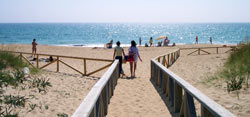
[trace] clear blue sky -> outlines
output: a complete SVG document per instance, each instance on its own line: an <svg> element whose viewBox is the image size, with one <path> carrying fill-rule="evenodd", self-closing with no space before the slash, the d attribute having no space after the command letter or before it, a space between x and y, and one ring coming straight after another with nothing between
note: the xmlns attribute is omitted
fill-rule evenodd
<svg viewBox="0 0 250 117"><path fill-rule="evenodd" d="M169 23L182 22L186 23L189 22L193 23L198 22L198 23L205 22L250 22L250 0L0 0L0 22L119 22L123 23L132 22L139 22L146 23L144 22L155 23Z"/></svg>

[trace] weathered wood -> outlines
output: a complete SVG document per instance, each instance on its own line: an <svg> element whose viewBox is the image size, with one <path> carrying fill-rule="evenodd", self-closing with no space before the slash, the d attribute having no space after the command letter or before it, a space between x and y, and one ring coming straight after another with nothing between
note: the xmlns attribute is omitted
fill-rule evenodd
<svg viewBox="0 0 250 117"><path fill-rule="evenodd" d="M198 51L199 50L196 50L192 52L187 55L190 55Z"/></svg>
<svg viewBox="0 0 250 117"><path fill-rule="evenodd" d="M77 72L83 75L84 77L84 74L78 70L71 66L60 60L57 61L59 61L63 64L67 66Z"/></svg>
<svg viewBox="0 0 250 117"><path fill-rule="evenodd" d="M218 46L216 49L216 53L218 54Z"/></svg>
<svg viewBox="0 0 250 117"><path fill-rule="evenodd" d="M26 57L22 55L22 57L25 61L29 63L29 65L31 65L34 69L35 67Z"/></svg>
<svg viewBox="0 0 250 117"><path fill-rule="evenodd" d="M189 117L196 117L196 112L193 98L189 93L185 92L186 95L185 95L187 106L188 113Z"/></svg>
<svg viewBox="0 0 250 117"><path fill-rule="evenodd" d="M59 60L55 60L39 68L40 69L42 69L58 61Z"/></svg>
<svg viewBox="0 0 250 117"><path fill-rule="evenodd" d="M175 82L179 84L179 86L183 88L186 92L187 97L186 95L188 105L192 105L192 101L189 100L193 100L190 98L194 98L205 107L211 113L216 116L230 117L234 117L236 115L234 115L230 112L206 96L201 92L197 89L181 78L156 61L156 60L153 59L151 60L155 66L162 70L163 72L164 73L170 76ZM194 112L189 109L193 106L188 107L189 111L188 109L189 114L194 115L194 113L190 113L190 112ZM170 96L167 97L171 97L171 89L166 90L166 94L169 91ZM167 88L174 88L172 87L168 87L167 85ZM183 107L181 107L182 112L183 111ZM168 84L170 84L169 82Z"/></svg>
<svg viewBox="0 0 250 117"><path fill-rule="evenodd" d="M87 74L87 76L91 75L104 69L112 65L112 63L111 63L107 65L92 72Z"/></svg>
<svg viewBox="0 0 250 117"><path fill-rule="evenodd" d="M59 56L57 56L57 72L59 72Z"/></svg>
<svg viewBox="0 0 250 117"><path fill-rule="evenodd" d="M118 59L117 61L116 59L113 64L111 66L98 81L92 88L88 94L80 105L77 109L72 116L73 117L81 117L98 116L94 114L98 113L98 114L100 113L100 117L102 112L102 110L101 109L95 111L96 107L97 102L99 98L101 99L103 99L99 97L101 97L101 93L102 93L104 89L105 91L105 87L108 83L108 86L109 84L113 82L112 79L112 74L114 74L117 67L119 63ZM100 106L102 106L102 102L101 100L100 102ZM99 112L95 112L98 111L100 110L100 112ZM105 107L104 104L103 107Z"/></svg>
<svg viewBox="0 0 250 117"><path fill-rule="evenodd" d="M174 112L179 112L181 108L182 100L182 89L176 81L174 83Z"/></svg>
<svg viewBox="0 0 250 117"><path fill-rule="evenodd" d="M36 55L43 56L52 56L64 58L80 59L83 59L96 61L111 62L113 62L113 60L101 59L92 58L78 57L66 56L58 55L50 54L46 54L36 53ZM31 54L33 53L26 52L22 52L8 51L2 51L2 52L17 53L27 54Z"/></svg>
<svg viewBox="0 0 250 117"><path fill-rule="evenodd" d="M85 76L87 74L87 70L86 59L83 59L84 71Z"/></svg>
<svg viewBox="0 0 250 117"><path fill-rule="evenodd" d="M224 47L220 46L221 47L199 47L185 48L178 48L181 50L196 49L198 49L198 48L202 49L206 49L219 48L229 48L238 47L236 46L228 46Z"/></svg>
<svg viewBox="0 0 250 117"><path fill-rule="evenodd" d="M214 117L214 115L207 110L204 106L203 107L201 103L201 117Z"/></svg>
<svg viewBox="0 0 250 117"><path fill-rule="evenodd" d="M35 67L39 68L39 55L37 53L36 64L37 66Z"/></svg>
<svg viewBox="0 0 250 117"><path fill-rule="evenodd" d="M206 51L201 49L200 51L202 51L208 54L212 54Z"/></svg>

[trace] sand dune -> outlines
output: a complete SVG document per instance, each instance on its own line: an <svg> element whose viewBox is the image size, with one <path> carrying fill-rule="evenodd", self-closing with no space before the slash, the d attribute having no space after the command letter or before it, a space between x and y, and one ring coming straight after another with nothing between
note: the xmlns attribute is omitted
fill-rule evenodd
<svg viewBox="0 0 250 117"><path fill-rule="evenodd" d="M118 84L115 90L114 96L112 97L108 112L108 117L119 116L171 116L166 105L157 91L154 87L150 80L150 60L157 56L174 50L176 47L139 47L140 54L143 62L138 62L136 73L136 78L132 79L128 79L125 77L118 80ZM228 94L223 85L216 84L206 85L202 82L205 76L215 73L216 70L221 68L228 56L229 55L223 53L228 50L221 49L219 54L215 54L215 49L208 49L208 51L214 54L208 55L204 54L197 56L197 53L187 56L193 50L185 51L181 51L181 56L170 69L200 90L208 96L238 116L245 116L250 115L249 90L242 91L242 95L239 100L238 101L234 94ZM58 112L63 112L71 115L75 110L87 94L90 89L98 79L106 70L106 69L93 75L93 77L83 77L79 74L71 70L64 66L60 66L60 73L55 73L55 65L47 68L43 75L44 75L50 78L53 86L46 96L37 94L40 101L49 106L49 109L41 111L37 110L26 115L22 113L22 115L29 116L35 115L38 116L55 116ZM38 53L55 54L60 55L108 59L112 59L113 55L113 49L77 47L66 47L54 46L38 45ZM10 50L27 52L31 51L31 45L1 45L0 48ZM91 71L106 64L101 62L88 61L87 66L89 71ZM64 61L78 69L83 69L82 61L64 59ZM129 63L123 64L123 68L127 76L130 76L129 67ZM178 47L191 47L214 46L216 45L183 45ZM126 54L128 52L128 48L124 48Z"/></svg>

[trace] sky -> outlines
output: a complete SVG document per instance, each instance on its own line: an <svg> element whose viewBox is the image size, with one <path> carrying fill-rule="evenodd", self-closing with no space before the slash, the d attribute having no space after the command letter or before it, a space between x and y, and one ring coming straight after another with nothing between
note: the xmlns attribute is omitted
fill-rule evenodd
<svg viewBox="0 0 250 117"><path fill-rule="evenodd" d="M38 23L42 22L77 23L93 23L97 22L106 23L104 22L111 23L179 23L207 23L240 22L250 22L250 0L0 0L0 23Z"/></svg>

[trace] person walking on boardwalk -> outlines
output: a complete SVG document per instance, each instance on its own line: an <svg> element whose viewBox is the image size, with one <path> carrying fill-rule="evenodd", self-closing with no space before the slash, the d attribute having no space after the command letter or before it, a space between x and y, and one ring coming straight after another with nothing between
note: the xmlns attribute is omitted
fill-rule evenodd
<svg viewBox="0 0 250 117"><path fill-rule="evenodd" d="M36 39L33 39L32 46L32 56L30 57L33 57L33 54L35 58L36 50L37 50L36 45L37 47Z"/></svg>
<svg viewBox="0 0 250 117"><path fill-rule="evenodd" d="M120 43L118 40L116 44L117 45L114 49L113 59L118 59L119 61L119 78L121 73L123 77L123 75L125 75L122 68L122 57L123 59L122 55L122 53L125 58L125 54L124 51L122 47L120 47Z"/></svg>
<svg viewBox="0 0 250 117"><path fill-rule="evenodd" d="M151 36L149 41L150 47L151 47L153 43L153 40Z"/></svg>
<svg viewBox="0 0 250 117"><path fill-rule="evenodd" d="M196 40L195 44L198 44L198 36L196 36Z"/></svg>
<svg viewBox="0 0 250 117"><path fill-rule="evenodd" d="M135 72L137 64L138 57L142 63L142 60L140 56L138 48L136 47L136 43L133 39L131 42L131 45L128 51L129 51L128 58L129 63L130 61L130 66L131 78L134 78L135 76Z"/></svg>

